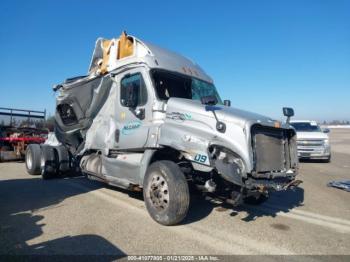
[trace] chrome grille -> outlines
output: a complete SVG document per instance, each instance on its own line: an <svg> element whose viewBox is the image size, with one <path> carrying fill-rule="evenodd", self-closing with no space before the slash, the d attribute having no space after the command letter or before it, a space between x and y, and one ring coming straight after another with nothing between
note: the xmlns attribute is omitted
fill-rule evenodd
<svg viewBox="0 0 350 262"><path fill-rule="evenodd" d="M297 145L300 146L322 146L324 145L324 141L322 140L313 140L309 139L311 140L297 140Z"/></svg>

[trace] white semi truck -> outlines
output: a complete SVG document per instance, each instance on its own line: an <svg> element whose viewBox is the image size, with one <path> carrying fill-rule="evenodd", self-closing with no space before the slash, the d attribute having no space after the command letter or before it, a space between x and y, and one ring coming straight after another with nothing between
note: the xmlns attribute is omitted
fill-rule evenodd
<svg viewBox="0 0 350 262"><path fill-rule="evenodd" d="M184 219L188 211L190 197L189 188L190 184L212 196L235 205L247 200L259 202L266 198L270 190L286 190L301 183L296 178L298 167L296 132L288 123L282 123L271 118L231 107L229 100L222 100L212 80L197 64L182 56L145 42L123 33L121 37L112 40L98 39L89 70L89 75L67 80L53 89L58 92L55 118L57 123L55 133L62 146L32 145L27 148L26 163L28 172L33 175L41 174L44 179L55 177L77 167L88 177L103 181L111 185L132 190L143 190L144 199L148 212L155 221L164 225L173 225ZM288 118L294 114L292 109L284 107L284 113Z"/></svg>

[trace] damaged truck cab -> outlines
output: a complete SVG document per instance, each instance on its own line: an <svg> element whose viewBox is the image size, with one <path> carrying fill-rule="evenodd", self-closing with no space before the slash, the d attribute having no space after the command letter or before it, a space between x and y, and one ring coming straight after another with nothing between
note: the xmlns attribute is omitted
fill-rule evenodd
<svg viewBox="0 0 350 262"><path fill-rule="evenodd" d="M189 205L189 186L197 188L211 196L235 205L245 200L260 201L267 197L269 190L284 190L298 185L299 181L295 180L298 170L298 161L295 130L287 123L283 123L264 116L232 108L228 100L222 101L211 78L196 64L185 57L144 42L134 37L123 34L120 38L110 40L98 39L87 76L72 78L53 88L57 91L56 120L55 134L62 145L58 146L43 145L39 150L38 145L27 148L36 152L30 156L40 155L40 160L31 159L31 167L26 169L32 174L41 173L44 178L49 178L68 171L73 168L78 168L90 178L106 182L111 185L132 190L143 190L144 200L148 211L154 220L165 225L176 224L185 218Z"/></svg>

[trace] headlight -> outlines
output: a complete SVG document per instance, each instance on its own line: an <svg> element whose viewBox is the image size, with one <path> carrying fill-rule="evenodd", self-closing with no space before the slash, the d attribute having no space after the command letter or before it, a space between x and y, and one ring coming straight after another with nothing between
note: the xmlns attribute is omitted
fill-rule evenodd
<svg viewBox="0 0 350 262"><path fill-rule="evenodd" d="M329 139L325 139L324 141L324 145L329 145Z"/></svg>

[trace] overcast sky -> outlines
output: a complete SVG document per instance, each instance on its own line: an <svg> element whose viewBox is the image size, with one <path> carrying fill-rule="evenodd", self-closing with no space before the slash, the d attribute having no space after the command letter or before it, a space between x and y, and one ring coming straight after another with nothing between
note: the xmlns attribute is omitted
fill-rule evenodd
<svg viewBox="0 0 350 262"><path fill-rule="evenodd" d="M38 110L46 110L52 114L54 110L54 94L51 88L54 84L62 82L65 78L86 74L94 46L97 37L118 37L123 29L141 39L175 51L189 57L202 66L213 79L222 97L232 101L232 106L261 113L281 120L283 106L295 107L296 118L323 120L350 120L350 1L295 1L105 1L62 1L2 1L0 3L0 59L0 107L11 107Z"/></svg>

